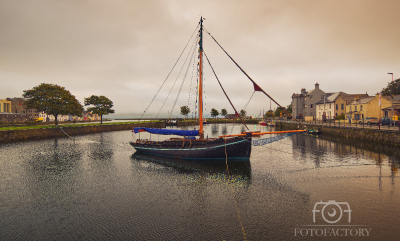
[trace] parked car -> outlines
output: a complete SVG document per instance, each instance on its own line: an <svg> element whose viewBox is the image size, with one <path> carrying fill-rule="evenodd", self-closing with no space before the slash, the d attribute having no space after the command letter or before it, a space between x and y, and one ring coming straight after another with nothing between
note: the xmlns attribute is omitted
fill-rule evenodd
<svg viewBox="0 0 400 241"><path fill-rule="evenodd" d="M399 122L398 120L394 121L389 118L390 117L382 117L380 121L380 123L382 126L385 125L393 125L393 124L397 125ZM370 124L379 124L378 118L375 119L377 120L372 120L371 119Z"/></svg>
<svg viewBox="0 0 400 241"><path fill-rule="evenodd" d="M363 123L368 125L378 123L378 118L374 117L366 117L361 120L359 120L359 124L361 125Z"/></svg>

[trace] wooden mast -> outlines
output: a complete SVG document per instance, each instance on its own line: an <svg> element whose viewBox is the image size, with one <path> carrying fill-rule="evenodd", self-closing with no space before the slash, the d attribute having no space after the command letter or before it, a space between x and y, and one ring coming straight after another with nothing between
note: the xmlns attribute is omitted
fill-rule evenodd
<svg viewBox="0 0 400 241"><path fill-rule="evenodd" d="M203 65L202 67L203 50L202 43L203 29L202 22L203 24L203 19L201 16L200 23L200 30L199 36L200 34L199 41L199 106L198 104L199 112L199 133L200 139L203 139L204 137L203 126L203 92L202 88L203 84Z"/></svg>

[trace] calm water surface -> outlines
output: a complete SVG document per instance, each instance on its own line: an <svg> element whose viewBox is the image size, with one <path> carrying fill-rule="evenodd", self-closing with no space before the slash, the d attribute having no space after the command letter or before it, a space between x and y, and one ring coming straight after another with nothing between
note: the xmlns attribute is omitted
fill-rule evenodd
<svg viewBox="0 0 400 241"><path fill-rule="evenodd" d="M134 150L127 142L136 138L129 130L65 138L0 145L0 240L305 240L314 239L343 240L350 239L399 240L400 230L400 181L398 171L400 163L400 152L396 149L357 143L346 143L323 136L317 137L297 134L264 146L253 146L250 161L215 165L200 164L133 154ZM244 130L242 125L206 125L208 137ZM266 127L252 125L251 128L264 131ZM152 140L164 138L152 134ZM142 133L142 138L150 138L149 134Z"/></svg>

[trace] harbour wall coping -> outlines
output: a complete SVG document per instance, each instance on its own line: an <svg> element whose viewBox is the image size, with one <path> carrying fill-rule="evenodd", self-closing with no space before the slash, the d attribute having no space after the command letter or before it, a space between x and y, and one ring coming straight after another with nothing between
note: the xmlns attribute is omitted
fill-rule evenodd
<svg viewBox="0 0 400 241"><path fill-rule="evenodd" d="M362 128L342 127L327 126L311 125L307 125L307 128L314 129L320 129L323 135L327 135L336 136L347 139L351 139L356 140L373 143L394 146L400 146L400 131L396 130L388 131L389 130L366 129ZM288 129L299 129L302 127L297 124L277 123L277 128Z"/></svg>
<svg viewBox="0 0 400 241"><path fill-rule="evenodd" d="M90 134L113 131L130 130L134 127L164 128L165 128L165 122L155 122L151 123L142 123L120 124L112 124L94 125L76 126L72 126L57 128L58 127L50 128L21 129L13 130L0 130L0 143L15 142L22 141L43 139L54 138L58 138L65 137L67 133L67 135L72 136Z"/></svg>

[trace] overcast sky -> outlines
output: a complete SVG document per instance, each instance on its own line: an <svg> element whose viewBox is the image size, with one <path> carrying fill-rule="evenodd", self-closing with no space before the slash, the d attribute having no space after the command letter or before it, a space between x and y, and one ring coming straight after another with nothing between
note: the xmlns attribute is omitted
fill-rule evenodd
<svg viewBox="0 0 400 241"><path fill-rule="evenodd" d="M81 103L91 95L105 95L113 101L116 114L138 114L144 111L164 81L195 29L202 15L205 19L204 26L247 73L269 94L283 106L290 105L292 93L299 93L302 87L312 90L316 82L320 83L320 88L326 92L367 93L372 95L385 88L392 77L387 72L393 72L395 79L400 78L400 1L379 0L359 0L333 1L323 0L264 1L206 0L197 1L183 0L72 0L68 1L40 0L0 0L0 99L22 96L23 91L43 83L57 84L66 87ZM237 109L242 109L253 93L253 86L217 46L209 36L204 36L204 48L220 80ZM220 110L224 108L233 113L210 69L206 65L205 75L206 115L213 108ZM149 113L157 113L168 95L182 65L176 67L149 109ZM257 91L246 109L249 115L269 110L270 102L268 98ZM188 104L192 73L190 68L173 114L179 114L179 107ZM161 112L166 113L172 109L186 69L184 68Z"/></svg>

